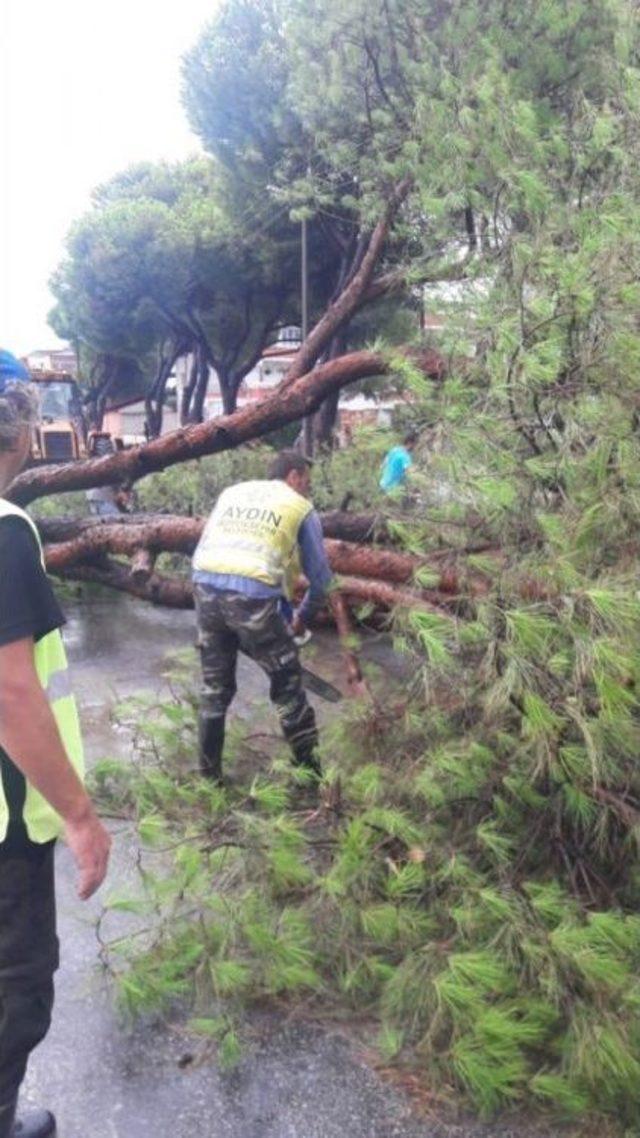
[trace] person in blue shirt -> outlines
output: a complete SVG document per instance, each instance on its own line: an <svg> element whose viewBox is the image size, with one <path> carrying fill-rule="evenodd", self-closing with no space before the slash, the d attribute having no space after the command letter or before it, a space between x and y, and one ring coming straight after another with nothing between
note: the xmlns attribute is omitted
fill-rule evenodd
<svg viewBox="0 0 640 1138"><path fill-rule="evenodd" d="M413 465L412 452L417 441L417 433L409 432L404 436L402 444L395 446L389 450L383 462L379 486L386 494L406 485L408 469Z"/></svg>

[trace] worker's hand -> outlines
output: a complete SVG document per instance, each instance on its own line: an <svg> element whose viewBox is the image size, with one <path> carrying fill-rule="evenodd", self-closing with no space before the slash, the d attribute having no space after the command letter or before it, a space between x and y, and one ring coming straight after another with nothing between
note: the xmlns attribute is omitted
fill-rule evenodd
<svg viewBox="0 0 640 1138"><path fill-rule="evenodd" d="M291 630L294 637L299 637L303 636L306 630L306 626L300 615L296 612L293 617L291 624Z"/></svg>
<svg viewBox="0 0 640 1138"><path fill-rule="evenodd" d="M78 871L77 894L83 900L88 899L100 886L106 875L111 844L111 837L91 806L79 821L65 822L65 838L74 858Z"/></svg>
<svg viewBox="0 0 640 1138"><path fill-rule="evenodd" d="M130 490L125 489L121 489L115 492L115 503L120 511L126 513L130 512L132 503L132 495Z"/></svg>

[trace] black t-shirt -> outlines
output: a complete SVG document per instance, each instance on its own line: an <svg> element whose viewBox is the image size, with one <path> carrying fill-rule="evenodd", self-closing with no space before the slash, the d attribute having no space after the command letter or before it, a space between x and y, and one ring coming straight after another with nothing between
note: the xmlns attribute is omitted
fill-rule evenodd
<svg viewBox="0 0 640 1138"><path fill-rule="evenodd" d="M42 565L36 540L30 526L21 518L10 515L0 519L0 646L30 637L36 642L48 633L64 624L64 617ZM0 846L0 856L30 846L21 817L26 790L24 777L0 746L0 771L9 808L10 821L6 839Z"/></svg>

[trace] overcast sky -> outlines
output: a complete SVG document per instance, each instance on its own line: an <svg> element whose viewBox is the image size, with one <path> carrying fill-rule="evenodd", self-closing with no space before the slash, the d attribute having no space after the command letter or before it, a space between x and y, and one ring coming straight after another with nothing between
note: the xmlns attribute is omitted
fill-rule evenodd
<svg viewBox="0 0 640 1138"><path fill-rule="evenodd" d="M179 97L181 55L194 43L203 25L214 14L217 0L171 0L165 6L157 0L0 0L0 271L0 345L19 353L52 346L58 341L45 320L53 302L46 283L62 256L64 237L72 221L88 207L90 189L130 163L142 160L179 159L199 149L198 139L189 132Z"/></svg>

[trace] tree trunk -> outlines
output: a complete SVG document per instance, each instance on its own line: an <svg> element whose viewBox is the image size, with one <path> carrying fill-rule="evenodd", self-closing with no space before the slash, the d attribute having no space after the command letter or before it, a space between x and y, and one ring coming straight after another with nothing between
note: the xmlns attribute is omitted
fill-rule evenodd
<svg viewBox="0 0 640 1138"><path fill-rule="evenodd" d="M135 446L108 457L64 465L33 468L22 473L11 485L5 496L21 506L46 495L84 489L126 480L130 483L149 474L187 460L232 449L244 442L264 436L315 411L326 397L334 391L365 377L386 374L390 367L388 358L372 351L361 351L348 354L317 368L291 385L278 387L273 394L255 405L250 405L232 414L178 429L142 446ZM417 353L407 350L406 354L429 375L434 353Z"/></svg>
<svg viewBox="0 0 640 1138"><path fill-rule="evenodd" d="M228 370L223 363L216 361L215 367L219 385L223 411L223 415L230 415L234 414L237 408L237 396L241 380L238 380L232 370Z"/></svg>
<svg viewBox="0 0 640 1138"><path fill-rule="evenodd" d="M87 409L87 415L90 430L101 431L109 390L117 372L113 357L108 354L101 354L92 369L91 377L92 386L84 397L84 405Z"/></svg>
<svg viewBox="0 0 640 1138"><path fill-rule="evenodd" d="M337 420L340 397L339 390L326 398L314 420L314 434L317 447L321 450L332 450L334 439L334 428Z"/></svg>
<svg viewBox="0 0 640 1138"><path fill-rule="evenodd" d="M207 392L209 380L209 365L204 351L202 347L198 353L198 369L196 386L194 391L189 421L195 423L202 423L204 416L204 403Z"/></svg>
<svg viewBox="0 0 640 1138"><path fill-rule="evenodd" d="M194 519L178 515L128 514L116 519L112 517L70 517L66 515L40 518L37 522L43 541L53 543L72 540L90 531L106 527L135 528L159 524L170 526L174 519L179 524L184 522L193 523ZM355 514L339 511L329 511L320 514L325 537L359 544L370 543L386 544L391 541L386 522L382 516L373 514Z"/></svg>
<svg viewBox="0 0 640 1138"><path fill-rule="evenodd" d="M175 578L169 578L154 574L145 581L136 580L130 571L129 567L119 562L106 560L97 565L73 565L57 574L61 579L97 584L130 594L138 598L164 607L184 609L190 609L194 607L191 581Z"/></svg>
<svg viewBox="0 0 640 1138"><path fill-rule="evenodd" d="M181 341L172 341L167 350L162 352L155 380L145 400L145 407L147 431L149 439L156 439L161 435L163 422L164 404L167 383L177 359L187 351L187 345Z"/></svg>
<svg viewBox="0 0 640 1138"><path fill-rule="evenodd" d="M62 526L63 540L59 525L43 523L41 530L45 545L46 564L49 571L56 573L67 569L75 563L109 554L118 554L133 558L137 567L146 568L160 552L180 553L190 557L204 528L205 519L174 516L158 516L136 524L121 524L104 518L101 524L93 524L74 531L70 525ZM429 588L421 588L416 594L436 605L448 605L461 598L472 598L484 595L488 591L489 581L486 575L468 569L463 558L436 556L417 557L410 554L325 538L325 549L333 572L348 577L368 578L393 585L413 583L420 569L429 568ZM496 570L502 564L501 554L494 552ZM146 562L142 556L142 550L149 554ZM52 542L52 533L57 533L58 540Z"/></svg>
<svg viewBox="0 0 640 1138"><path fill-rule="evenodd" d="M189 378L182 391L180 407L180 422L181 426L187 425L190 420L190 409L192 396L196 386L198 375L198 367L197 350L193 350L189 374Z"/></svg>

